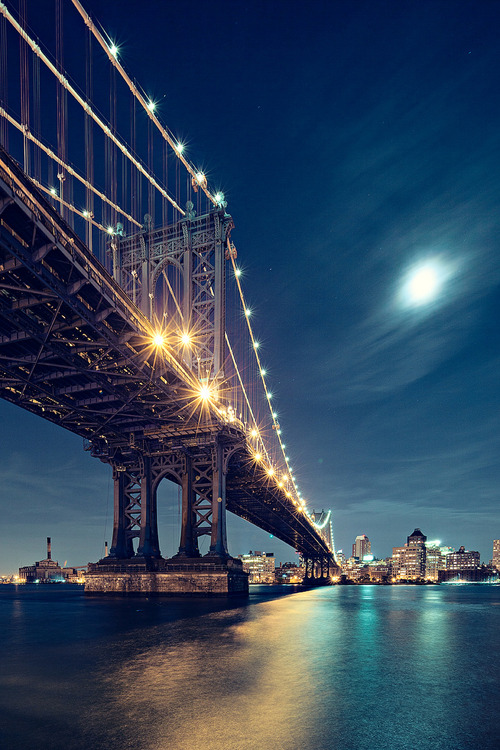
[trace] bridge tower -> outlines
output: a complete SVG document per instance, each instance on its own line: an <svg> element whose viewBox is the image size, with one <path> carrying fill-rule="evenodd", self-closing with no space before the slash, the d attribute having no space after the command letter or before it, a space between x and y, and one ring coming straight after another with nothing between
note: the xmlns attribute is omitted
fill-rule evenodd
<svg viewBox="0 0 500 750"><path fill-rule="evenodd" d="M314 556L304 556L305 572L304 585L313 586L321 585L332 580L332 576L339 575L339 568L335 561L334 554L321 554ZM330 548L334 551L334 547L331 514L331 510L311 511L311 518L315 525L318 532Z"/></svg>
<svg viewBox="0 0 500 750"><path fill-rule="evenodd" d="M206 415L195 429L158 424L129 433L128 443L91 440L91 452L112 467L114 484L114 520L112 545L108 556L91 567L87 590L92 593L105 591L165 590L183 593L212 592L221 593L244 592L248 590L247 576L242 570L240 561L230 557L227 547L226 524L226 479L228 456L243 437L235 427L214 422ZM169 226L154 230L146 216L143 231L125 238L118 227L109 247L113 255L113 275L115 280L167 341L171 331L184 331L185 338L196 345L183 348L183 361L200 384L216 388L223 384L225 373L225 315L226 261L234 250L229 241L233 221L221 206L198 218L189 201L183 219ZM177 554L167 561L162 558L159 545L156 490L164 477L182 487L182 513L180 542ZM209 552L201 558L198 541L203 535L210 538ZM230 403L230 397L219 394L218 401Z"/></svg>

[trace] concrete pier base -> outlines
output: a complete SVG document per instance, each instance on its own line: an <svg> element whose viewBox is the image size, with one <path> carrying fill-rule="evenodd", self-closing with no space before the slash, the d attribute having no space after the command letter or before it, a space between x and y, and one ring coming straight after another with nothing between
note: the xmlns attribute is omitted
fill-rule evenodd
<svg viewBox="0 0 500 750"><path fill-rule="evenodd" d="M216 558L173 558L169 560L136 558L122 560L105 558L97 563L89 565L89 570L86 576L85 593L91 595L133 595L152 596L156 595L185 596L248 596L248 574L244 572L240 561L229 557L226 561Z"/></svg>

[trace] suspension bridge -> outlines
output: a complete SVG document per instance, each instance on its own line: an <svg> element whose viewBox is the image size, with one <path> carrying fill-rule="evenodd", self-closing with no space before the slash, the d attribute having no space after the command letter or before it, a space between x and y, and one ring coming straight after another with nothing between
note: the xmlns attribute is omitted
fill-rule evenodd
<svg viewBox="0 0 500 750"><path fill-rule="evenodd" d="M122 64L120 49L77 0L51 2L55 32L54 55L36 33L42 2L29 17L25 0L15 8L0 2L0 397L82 436L85 449L112 468L114 484L114 525L110 555L91 566L86 589L91 592L244 592L248 584L240 563L228 554L225 511L233 512L294 547L306 561L306 583L326 583L337 573L329 513L312 512L299 490L277 416L244 293L237 251L231 236L234 225L223 193L211 188L206 174L189 162L184 144L161 121L156 106ZM156 492L163 478L181 487L182 511L179 553L166 560L160 554ZM209 552L201 556L200 538L209 538Z"/></svg>

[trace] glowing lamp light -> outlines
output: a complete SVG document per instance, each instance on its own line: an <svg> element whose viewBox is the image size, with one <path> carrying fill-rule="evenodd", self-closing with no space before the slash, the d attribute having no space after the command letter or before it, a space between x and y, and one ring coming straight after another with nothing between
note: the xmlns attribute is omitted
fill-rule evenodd
<svg viewBox="0 0 500 750"><path fill-rule="evenodd" d="M184 150L185 146L181 143L177 143L175 147L175 151L176 150L178 154L182 154Z"/></svg>
<svg viewBox="0 0 500 750"><path fill-rule="evenodd" d="M251 315L251 310L248 308L246 308L244 312L246 317L250 317Z"/></svg>
<svg viewBox="0 0 500 750"><path fill-rule="evenodd" d="M241 269L237 268L236 267L235 274L238 277L240 277L242 273Z"/></svg>
<svg viewBox="0 0 500 750"><path fill-rule="evenodd" d="M258 430L254 428L254 429L251 430L251 436L252 438L256 438L258 435Z"/></svg>
<svg viewBox="0 0 500 750"><path fill-rule="evenodd" d="M273 394L268 392L266 395L267 395L267 399L270 400L273 398Z"/></svg>
<svg viewBox="0 0 500 750"><path fill-rule="evenodd" d="M207 400L209 399L211 395L209 387L206 385L204 385L200 387L200 396L203 400Z"/></svg>
<svg viewBox="0 0 500 750"><path fill-rule="evenodd" d="M190 345L191 341L191 338L189 334L187 333L183 333L181 337L181 339L182 343L186 346Z"/></svg>
<svg viewBox="0 0 500 750"><path fill-rule="evenodd" d="M214 199L218 205L221 205L223 203L224 199L224 194L221 192L217 192L214 197Z"/></svg>
<svg viewBox="0 0 500 750"><path fill-rule="evenodd" d="M270 466L267 470L267 472L269 476L273 476L274 474L274 470L272 466Z"/></svg>
<svg viewBox="0 0 500 750"><path fill-rule="evenodd" d="M257 351L258 347L259 349L260 343L256 341L255 340L253 345L255 350L256 349Z"/></svg>
<svg viewBox="0 0 500 750"><path fill-rule="evenodd" d="M55 188L53 187L50 188L50 193L53 195L57 195L57 192Z"/></svg>
<svg viewBox="0 0 500 750"><path fill-rule="evenodd" d="M147 107L149 111L154 112L156 105L153 101L149 100L147 104Z"/></svg>
<svg viewBox="0 0 500 750"><path fill-rule="evenodd" d="M87 210L83 210L82 213L83 216L87 218L89 215L89 214Z"/></svg>
<svg viewBox="0 0 500 750"><path fill-rule="evenodd" d="M260 369L262 370L260 371L262 376L265 376L267 373L268 372L264 369Z"/></svg>
<svg viewBox="0 0 500 750"><path fill-rule="evenodd" d="M106 231L107 231L108 234L114 234L114 228L112 226L108 226Z"/></svg>
<svg viewBox="0 0 500 750"><path fill-rule="evenodd" d="M119 50L118 49L118 48L114 43L110 45L109 50L109 51L112 56L116 58Z"/></svg>
<svg viewBox="0 0 500 750"><path fill-rule="evenodd" d="M161 333L158 333L153 336L153 342L156 347L161 347L163 346L165 342L165 338L164 337Z"/></svg>
<svg viewBox="0 0 500 750"><path fill-rule="evenodd" d="M255 455L254 453L254 459L258 462L260 462L262 459L262 455L260 453L256 453Z"/></svg>
<svg viewBox="0 0 500 750"><path fill-rule="evenodd" d="M204 174L205 173L199 172L197 174L196 172L195 178L198 184L201 185L206 184L206 178Z"/></svg>
<svg viewBox="0 0 500 750"><path fill-rule="evenodd" d="M278 483L278 487L283 488L283 486L284 486L282 481L279 481Z"/></svg>

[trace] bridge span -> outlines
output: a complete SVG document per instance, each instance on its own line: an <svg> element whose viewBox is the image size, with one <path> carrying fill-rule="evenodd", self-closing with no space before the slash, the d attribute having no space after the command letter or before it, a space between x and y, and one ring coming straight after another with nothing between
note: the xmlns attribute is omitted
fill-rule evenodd
<svg viewBox="0 0 500 750"><path fill-rule="evenodd" d="M223 382L205 385L182 356L182 345L176 349L157 339L155 327L4 150L0 157L0 397L82 436L90 453L112 467L114 482L114 529L110 555L92 568L88 590L152 590L168 578L170 588L181 590L188 579L202 581L193 587L202 591L245 590L246 578L228 552L226 532L226 509L253 523L297 549L308 563L311 578L327 578L336 565L329 544L287 488L275 478L259 452L253 429L236 417ZM156 490L164 477L182 486L182 529L178 555L166 562L161 556L157 529ZM215 245L232 220L218 207L208 216L182 220L191 240L200 225ZM210 538L209 554L201 558L197 540L205 534Z"/></svg>
<svg viewBox="0 0 500 750"><path fill-rule="evenodd" d="M111 467L114 481L114 525L110 555L92 565L86 589L97 592L243 592L248 582L240 563L228 554L226 512L233 512L295 548L306 562L306 583L328 582L337 570L331 532L309 510L297 484L280 425L243 290L232 233L234 226L223 194L210 188L206 174L188 159L185 146L160 120L156 105L124 67L119 48L76 0L71 1L73 32L65 39L61 2L56 3L55 57L35 34L48 31L36 4L0 3L1 70L0 81L0 227L0 397L81 436L89 453ZM183 492L179 551L169 561L162 558L158 534L157 489L163 478L175 483Z"/></svg>

